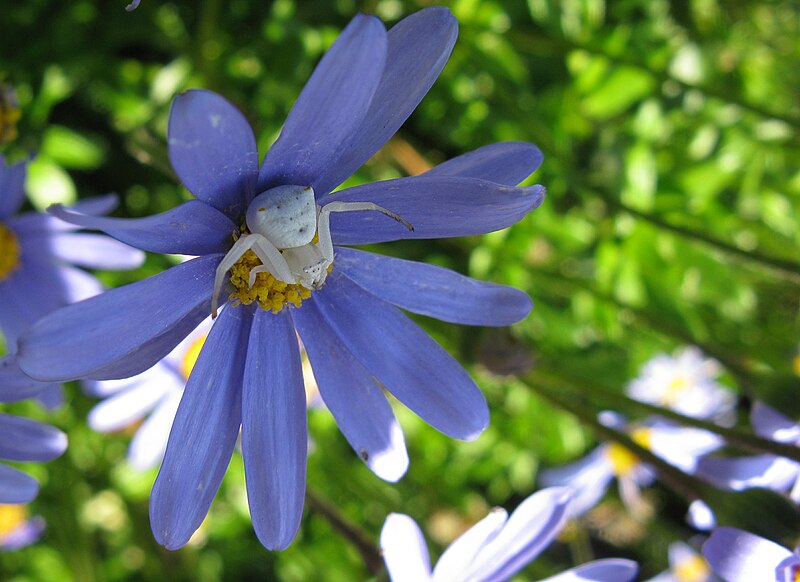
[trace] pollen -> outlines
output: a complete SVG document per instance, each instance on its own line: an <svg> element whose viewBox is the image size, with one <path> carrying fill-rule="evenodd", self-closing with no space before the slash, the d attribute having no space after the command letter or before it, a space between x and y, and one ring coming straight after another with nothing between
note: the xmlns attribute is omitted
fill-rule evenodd
<svg viewBox="0 0 800 582"><path fill-rule="evenodd" d="M180 372L185 381L188 379L199 356L201 350L208 335L202 335L191 344L186 350L180 363Z"/></svg>
<svg viewBox="0 0 800 582"><path fill-rule="evenodd" d="M285 306L300 307L304 299L308 299L311 295L311 291L299 284L291 284L278 280L269 273L262 272L257 274L253 287L248 286L250 270L262 264L253 251L247 251L233 266L230 271L230 282L234 289L229 298L233 305L240 304L248 305L256 301L262 309L278 314Z"/></svg>
<svg viewBox="0 0 800 582"><path fill-rule="evenodd" d="M620 444L616 443L612 443L606 448L606 453L608 460L612 466L613 473L619 476L624 476L629 474L639 463L639 459L632 451ZM645 428L637 428L631 432L630 436L633 441L645 448L650 449L651 441L650 429Z"/></svg>
<svg viewBox="0 0 800 582"><path fill-rule="evenodd" d="M26 520L28 516L26 507L23 505L10 504L12 505L0 504L0 540L20 527Z"/></svg>
<svg viewBox="0 0 800 582"><path fill-rule="evenodd" d="M0 282L9 277L20 265L20 247L17 238L11 229L0 223Z"/></svg>
<svg viewBox="0 0 800 582"><path fill-rule="evenodd" d="M675 403L685 391L689 388L690 384L689 380L686 377L678 375L669 384L663 397L663 403L666 405L674 405Z"/></svg>
<svg viewBox="0 0 800 582"><path fill-rule="evenodd" d="M678 582L706 582L710 573L710 568L703 557L699 555L694 555L683 560L672 568L674 576Z"/></svg>

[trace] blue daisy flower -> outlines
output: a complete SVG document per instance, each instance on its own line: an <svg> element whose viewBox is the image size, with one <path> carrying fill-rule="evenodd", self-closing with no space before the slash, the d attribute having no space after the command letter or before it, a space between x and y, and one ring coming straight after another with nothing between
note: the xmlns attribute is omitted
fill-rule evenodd
<svg viewBox="0 0 800 582"><path fill-rule="evenodd" d="M0 361L0 401L15 401L37 396L47 405L54 406L62 400L62 392L58 384L33 382L19 372L14 362L15 347L20 334L43 316L70 303L96 295L102 291L102 286L96 278L78 267L105 269L131 269L139 266L144 261L144 253L103 235L77 232L79 227L52 216L35 212L16 214L25 200L24 183L26 175L27 162L8 165L0 154L0 329L10 355ZM87 200L74 208L79 211L92 214L109 212L117 203L114 195Z"/></svg>
<svg viewBox="0 0 800 582"><path fill-rule="evenodd" d="M45 527L44 519L39 516L29 517L27 506L20 504L0 504L0 551L12 551L20 549L35 543L43 534Z"/></svg>
<svg viewBox="0 0 800 582"><path fill-rule="evenodd" d="M54 427L26 418L0 413L0 434L4 435L0 443L0 459L17 462L46 462L58 457L66 450L67 440L66 435ZM36 480L20 470L0 463L0 504L22 504L33 500L38 493L39 486Z"/></svg>
<svg viewBox="0 0 800 582"><path fill-rule="evenodd" d="M458 537L445 551L432 570L424 536L414 520L405 514L391 514L384 523L380 541L382 555L392 582L484 582L508 580L546 549L564 527L569 516L568 507L571 501L571 489L564 487L552 487L537 492L525 499L510 516L502 508L496 508L483 519ZM629 560L611 558L592 561L549 578L541 582L628 582L636 577L638 570L636 563Z"/></svg>
<svg viewBox="0 0 800 582"><path fill-rule="evenodd" d="M174 99L168 126L168 152L175 172L196 198L166 213L139 220L107 219L56 209L57 215L106 233L146 251L197 256L160 274L69 307L45 319L20 341L19 360L25 371L38 380L123 378L143 372L170 351L217 306L228 301L213 325L184 390L150 504L151 527L158 542L172 550L183 546L202 522L223 478L240 430L249 502L255 532L267 549L286 549L298 531L304 500L307 448L306 404L296 332L306 348L323 399L352 448L379 477L396 482L409 465L404 440L383 388L438 430L458 439L474 439L490 419L485 399L464 368L399 309L469 325L508 325L525 317L532 306L527 295L515 289L473 280L439 267L375 255L341 246L414 238L453 237L491 232L514 224L543 201L543 187L517 187L542 161L537 147L522 143L501 143L458 157L424 174L333 191L373 155L396 132L430 88L449 57L457 35L457 23L447 8L431 7L406 18L388 31L376 17L357 15L319 63L289 115L282 132L259 168L255 138L243 115L222 97L206 90L191 90Z"/></svg>

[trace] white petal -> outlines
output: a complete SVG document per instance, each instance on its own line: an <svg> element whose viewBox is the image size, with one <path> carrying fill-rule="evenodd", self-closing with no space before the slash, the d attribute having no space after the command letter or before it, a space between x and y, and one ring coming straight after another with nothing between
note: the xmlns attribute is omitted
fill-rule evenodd
<svg viewBox="0 0 800 582"><path fill-rule="evenodd" d="M390 578L392 582L423 582L432 580L428 550L423 534L414 520L407 515L392 513L387 518L382 529L380 540L381 550Z"/></svg>
<svg viewBox="0 0 800 582"><path fill-rule="evenodd" d="M495 508L484 518L456 539L444 552L434 568L433 576L434 582L457 581L464 580L473 560L483 546L494 538L505 524L507 519L507 512L501 508Z"/></svg>

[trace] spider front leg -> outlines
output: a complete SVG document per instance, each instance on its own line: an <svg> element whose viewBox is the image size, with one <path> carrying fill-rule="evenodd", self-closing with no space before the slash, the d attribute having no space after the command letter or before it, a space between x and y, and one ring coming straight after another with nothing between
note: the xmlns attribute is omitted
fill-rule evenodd
<svg viewBox="0 0 800 582"><path fill-rule="evenodd" d="M218 309L219 295L224 283L224 278L227 273L245 253L253 247L263 236L256 234L246 234L239 238L223 258L216 270L214 286L212 295L211 308L212 319L216 318Z"/></svg>
<svg viewBox="0 0 800 582"><path fill-rule="evenodd" d="M334 257L333 246L330 229L330 213L335 212L370 211L375 211L380 212L401 223L413 233L414 229L413 226L400 216L393 212L372 202L342 202L338 201L328 203L320 208L318 218L318 247L327 261L332 262Z"/></svg>
<svg viewBox="0 0 800 582"><path fill-rule="evenodd" d="M284 256L266 237L260 236L260 240L256 242L252 249L263 265L252 268L250 272L248 282L249 288L255 284L257 274L263 272L267 272L271 274L278 280L291 284L296 282L296 278L293 274Z"/></svg>

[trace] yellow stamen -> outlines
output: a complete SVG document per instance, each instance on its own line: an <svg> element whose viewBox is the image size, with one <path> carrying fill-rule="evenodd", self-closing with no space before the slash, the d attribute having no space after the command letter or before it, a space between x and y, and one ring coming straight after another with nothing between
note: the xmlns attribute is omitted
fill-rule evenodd
<svg viewBox="0 0 800 582"><path fill-rule="evenodd" d="M188 380L190 374L197 360L201 350L207 337L206 333L192 343L185 352L181 362L180 371L184 379Z"/></svg>
<svg viewBox="0 0 800 582"><path fill-rule="evenodd" d="M703 557L699 555L694 555L673 566L672 570L675 577L678 582L704 582L708 577L710 573L710 568Z"/></svg>
<svg viewBox="0 0 800 582"><path fill-rule="evenodd" d="M628 474L638 465L639 461L638 457L627 448L618 443L612 443L607 446L606 453L607 457L612 466L613 472L618 476L624 476ZM651 443L651 433L649 428L638 428L633 430L630 434L631 439L636 443L645 448L650 449Z"/></svg>
<svg viewBox="0 0 800 582"><path fill-rule="evenodd" d="M0 223L0 281L5 280L14 271L20 266L20 247L17 238L12 230L4 225Z"/></svg>
<svg viewBox="0 0 800 582"><path fill-rule="evenodd" d="M682 392L683 392L688 388L690 384L687 378L683 376L676 376L669 384L663 397L663 404L668 406L675 404Z"/></svg>
<svg viewBox="0 0 800 582"><path fill-rule="evenodd" d="M269 273L258 273L252 288L248 286L250 272L254 267L262 265L260 259L251 251L247 251L234 265L230 271L230 282L235 290L229 297L233 304L240 304L248 305L256 301L262 309L278 313L286 306L299 307L304 299L308 299L311 295L311 291L299 284L289 284L278 280Z"/></svg>
<svg viewBox="0 0 800 582"><path fill-rule="evenodd" d="M799 353L794 356L792 363L793 367L794 374L800 376L800 353Z"/></svg>
<svg viewBox="0 0 800 582"><path fill-rule="evenodd" d="M12 505L0 504L0 540L20 527L26 520L28 516L26 506L22 505Z"/></svg>

